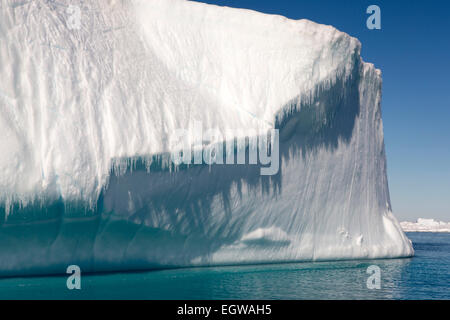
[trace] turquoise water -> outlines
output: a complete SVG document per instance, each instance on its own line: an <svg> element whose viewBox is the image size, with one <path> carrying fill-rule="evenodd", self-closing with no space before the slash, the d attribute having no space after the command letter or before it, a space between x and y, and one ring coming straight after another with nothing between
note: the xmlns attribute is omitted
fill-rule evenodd
<svg viewBox="0 0 450 320"><path fill-rule="evenodd" d="M67 290L65 276L17 278L0 279L0 299L183 299L364 299L450 299L450 234L409 233L408 237L413 241L416 252L415 258L385 260L300 263L273 265L245 266L183 269L128 273L81 275L81 290ZM367 279L370 275L365 272L370 265L378 265L381 270L381 290L368 290L366 283Z"/></svg>

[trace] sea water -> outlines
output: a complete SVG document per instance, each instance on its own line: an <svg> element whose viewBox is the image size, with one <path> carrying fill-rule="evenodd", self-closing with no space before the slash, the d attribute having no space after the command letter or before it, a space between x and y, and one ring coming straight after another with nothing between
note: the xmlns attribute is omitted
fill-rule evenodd
<svg viewBox="0 0 450 320"><path fill-rule="evenodd" d="M81 290L69 290L66 284L68 275L62 276L11 278L0 279L0 299L200 299L378 299L450 299L450 233L407 233L408 237L413 241L416 254L413 258L401 259L345 261L242 266L162 270L155 271L88 275L81 272ZM370 276L367 272L368 268L374 265L380 267L380 289L369 289L367 283Z"/></svg>

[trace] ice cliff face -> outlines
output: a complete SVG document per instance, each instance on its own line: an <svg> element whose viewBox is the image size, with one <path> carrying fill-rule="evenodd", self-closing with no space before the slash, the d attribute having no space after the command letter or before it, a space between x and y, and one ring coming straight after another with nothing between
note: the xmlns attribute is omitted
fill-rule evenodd
<svg viewBox="0 0 450 320"><path fill-rule="evenodd" d="M305 20L295 21L251 11L219 7L178 0L77 2L73 1L9 1L0 2L0 158L0 207L3 214L0 232L0 274L64 272L66 264L77 264L90 271L177 266L329 259L396 257L413 255L412 247L391 212L387 180L380 105L381 93L381 72L360 59L360 42L333 28ZM175 170L161 159L176 148L173 137L176 129L185 128L188 141L196 141L195 125L200 122L203 128L217 128L221 131L247 129L263 132L275 128L280 130L280 170L276 176L262 177L254 166L192 166Z"/></svg>

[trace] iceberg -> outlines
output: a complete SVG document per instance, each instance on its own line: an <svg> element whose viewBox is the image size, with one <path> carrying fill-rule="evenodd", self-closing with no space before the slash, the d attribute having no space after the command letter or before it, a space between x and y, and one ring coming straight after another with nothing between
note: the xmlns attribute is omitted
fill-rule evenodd
<svg viewBox="0 0 450 320"><path fill-rule="evenodd" d="M413 255L412 245L392 213L388 188L381 108L381 72L360 58L361 45L358 40L331 27L304 20L293 21L280 16L180 0L124 1L24 1L7 0L0 3L0 156L0 275L64 273L68 265L79 265L84 272L199 266L324 260L407 257ZM251 164L231 165L197 163L174 166L169 155L180 150L174 133L183 128L186 142L200 144L196 152L201 152L213 144L235 141L235 149L248 151L251 138L241 132L252 129L256 136L275 130L279 131L278 170L273 175L262 175L259 166ZM221 132L236 132L231 136L199 142L196 127L200 123L203 130L213 128Z"/></svg>
<svg viewBox="0 0 450 320"><path fill-rule="evenodd" d="M450 223L445 222L432 219L419 218L416 222L401 222L400 224L402 228L405 232L450 232Z"/></svg>

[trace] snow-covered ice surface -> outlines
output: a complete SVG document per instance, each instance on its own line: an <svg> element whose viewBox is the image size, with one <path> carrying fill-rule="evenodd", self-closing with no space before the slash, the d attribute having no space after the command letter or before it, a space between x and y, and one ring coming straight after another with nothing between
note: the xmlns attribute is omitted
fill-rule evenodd
<svg viewBox="0 0 450 320"><path fill-rule="evenodd" d="M415 222L409 222L405 221L400 223L402 228L405 232L450 232L450 223L439 221L432 219L428 219L420 218Z"/></svg>
<svg viewBox="0 0 450 320"><path fill-rule="evenodd" d="M0 206L2 212L0 234L0 274L64 272L67 264L78 264L86 271L136 269L158 267L331 259L400 257L413 255L413 248L391 211L387 179L381 108L381 72L360 59L360 41L331 27L304 20L297 21L247 10L226 8L179 0L123 1L33 1L5 0L0 2ZM195 124L199 121L204 128L233 129L253 129L259 133L277 127L280 131L280 171L276 176L262 177L255 166L194 166L173 170L164 160L164 155L174 151L173 134L179 127L188 130L187 138L195 142ZM73 22L68 3L81 8L80 29L73 28Z"/></svg>

